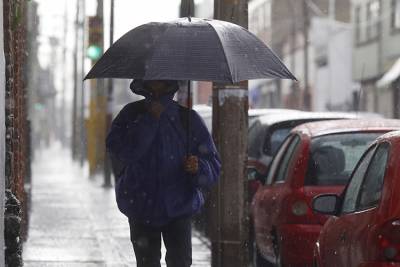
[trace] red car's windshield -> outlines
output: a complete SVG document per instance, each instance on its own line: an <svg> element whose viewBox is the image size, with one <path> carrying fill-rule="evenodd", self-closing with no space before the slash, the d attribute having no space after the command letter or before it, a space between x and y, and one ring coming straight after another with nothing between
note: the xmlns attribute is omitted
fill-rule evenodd
<svg viewBox="0 0 400 267"><path fill-rule="evenodd" d="M313 139L311 145L310 154L305 182L306 185L345 185L350 176L352 171L360 158L370 143L383 133L373 133L359 132L357 133L334 134L318 137Z"/></svg>

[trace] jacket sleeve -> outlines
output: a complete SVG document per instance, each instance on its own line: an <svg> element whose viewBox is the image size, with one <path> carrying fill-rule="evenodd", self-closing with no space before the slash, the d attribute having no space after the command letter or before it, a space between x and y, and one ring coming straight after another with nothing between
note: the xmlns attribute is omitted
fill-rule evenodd
<svg viewBox="0 0 400 267"><path fill-rule="evenodd" d="M142 158L152 143L158 128L158 120L155 119L147 113L138 115L136 114L132 114L132 106L128 105L124 107L113 121L111 127L111 128L106 140L106 146L108 151L125 164L131 164L135 163Z"/></svg>
<svg viewBox="0 0 400 267"><path fill-rule="evenodd" d="M220 157L216 149L215 145L209 132L205 124L199 115L193 110L191 113L193 124L193 142L192 153L198 157L199 161L199 170L197 174L194 178L195 186L201 187L206 189L210 189L212 185L216 183L219 177L221 165Z"/></svg>

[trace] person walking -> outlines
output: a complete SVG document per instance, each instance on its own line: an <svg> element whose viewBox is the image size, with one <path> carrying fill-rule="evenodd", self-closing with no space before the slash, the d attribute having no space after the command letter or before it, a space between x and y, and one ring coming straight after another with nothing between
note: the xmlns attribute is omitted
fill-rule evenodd
<svg viewBox="0 0 400 267"><path fill-rule="evenodd" d="M218 178L221 165L220 158L205 124L197 113L181 106L172 99L179 87L177 81L164 80L145 81L138 79L131 82L131 89L134 93L144 96L145 99L127 104L114 119L106 141L107 150L120 166L116 176L116 198L119 210L128 217L129 221L131 238L138 267L159 267L161 256L161 236L166 248L166 262L168 267L184 267L191 266L192 262L191 227L191 217L202 209L204 198L202 191L209 190ZM188 123L188 116L190 116L190 127Z"/></svg>

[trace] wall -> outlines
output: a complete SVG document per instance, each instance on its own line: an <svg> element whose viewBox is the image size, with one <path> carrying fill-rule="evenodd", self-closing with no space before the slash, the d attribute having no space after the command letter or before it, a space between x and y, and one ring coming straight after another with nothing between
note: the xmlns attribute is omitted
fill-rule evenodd
<svg viewBox="0 0 400 267"><path fill-rule="evenodd" d="M352 77L352 30L350 26L341 23L337 23L329 19L319 18L313 18L311 32L311 44L315 46L316 56L312 61L317 62L315 76L315 86L313 94L313 106L315 111L336 110L341 110L345 111L351 109L353 84Z"/></svg>
<svg viewBox="0 0 400 267"><path fill-rule="evenodd" d="M381 1L381 15L380 19L382 32L381 33L381 42L379 39L360 45L356 43L355 36L353 36L355 49L354 58L353 76L355 80L377 79L392 66L396 59L400 57L400 46L398 45L400 42L400 31L393 32L391 28L391 1ZM364 40L366 32L365 27L367 19L366 16L366 7L367 1L357 0L353 0L352 3L353 24L356 29L355 19L356 7L362 7L361 18L361 35Z"/></svg>

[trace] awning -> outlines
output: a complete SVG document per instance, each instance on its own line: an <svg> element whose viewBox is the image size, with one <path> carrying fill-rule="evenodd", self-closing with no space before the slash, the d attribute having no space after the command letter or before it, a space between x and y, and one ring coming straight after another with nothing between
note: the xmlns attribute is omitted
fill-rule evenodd
<svg viewBox="0 0 400 267"><path fill-rule="evenodd" d="M389 85L393 82L400 77L400 57L393 65L390 69L381 79L376 82L376 86L381 88Z"/></svg>

